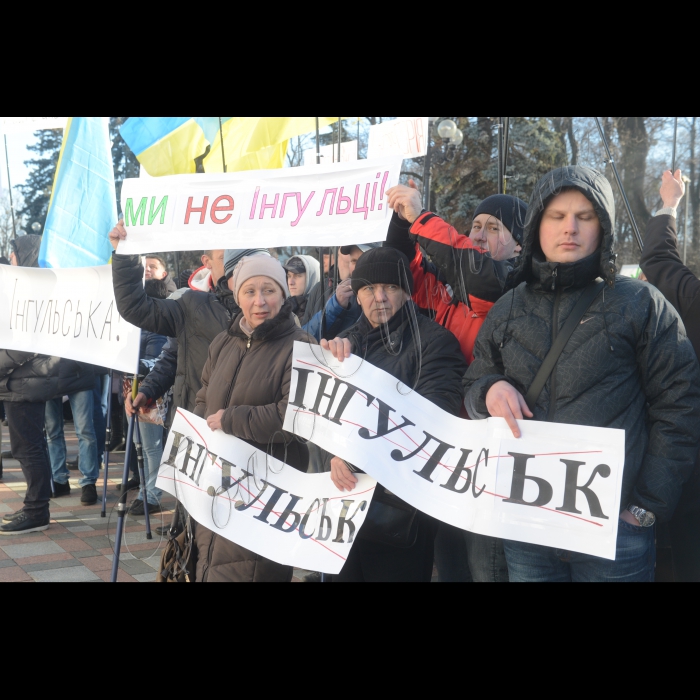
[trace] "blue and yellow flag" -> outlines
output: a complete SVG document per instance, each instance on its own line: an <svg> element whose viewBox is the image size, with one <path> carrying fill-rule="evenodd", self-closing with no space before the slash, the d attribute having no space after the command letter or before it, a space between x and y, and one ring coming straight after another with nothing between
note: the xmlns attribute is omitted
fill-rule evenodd
<svg viewBox="0 0 700 700"><path fill-rule="evenodd" d="M107 235L117 219L115 184L107 117L71 117L66 124L39 254L40 267L62 268L95 266L106 264L111 257L112 249Z"/></svg>
<svg viewBox="0 0 700 700"><path fill-rule="evenodd" d="M221 133L222 131L227 172L260 169L270 169L283 167L289 139L315 130L316 117L221 117L221 130L218 117L130 117L121 128L121 135L150 176L156 176L197 172L197 159L201 162L205 172L222 172ZM319 117L319 126L324 127L336 121L339 117Z"/></svg>

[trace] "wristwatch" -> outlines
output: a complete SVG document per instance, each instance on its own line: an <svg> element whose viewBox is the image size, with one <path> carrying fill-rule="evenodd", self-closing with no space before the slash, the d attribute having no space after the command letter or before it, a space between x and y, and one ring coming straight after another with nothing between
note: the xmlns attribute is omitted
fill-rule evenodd
<svg viewBox="0 0 700 700"><path fill-rule="evenodd" d="M651 512L630 504L627 509L639 522L641 527L650 527L654 525L657 517Z"/></svg>

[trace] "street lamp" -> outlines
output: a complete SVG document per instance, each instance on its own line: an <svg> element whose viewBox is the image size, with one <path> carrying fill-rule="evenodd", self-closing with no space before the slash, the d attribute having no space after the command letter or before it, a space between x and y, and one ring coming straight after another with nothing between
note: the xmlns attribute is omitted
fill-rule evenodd
<svg viewBox="0 0 700 700"><path fill-rule="evenodd" d="M35 234L38 234L41 229L41 226L39 222L34 222L31 227Z"/></svg>
<svg viewBox="0 0 700 700"><path fill-rule="evenodd" d="M443 149L440 156L435 162L441 164L453 160L457 149L463 142L464 138L464 134L458 127L454 120L447 118L439 122L436 130L438 135L443 141ZM425 209L429 209L430 204L432 153L431 135L433 126L439 119L439 117L429 117L429 123L427 145L427 153L425 158L424 175L424 200L423 205Z"/></svg>

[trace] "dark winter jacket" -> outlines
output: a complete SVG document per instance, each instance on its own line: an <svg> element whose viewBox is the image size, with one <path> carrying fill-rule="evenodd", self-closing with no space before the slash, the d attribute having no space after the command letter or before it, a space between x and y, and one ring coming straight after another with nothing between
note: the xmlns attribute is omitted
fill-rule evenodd
<svg viewBox="0 0 700 700"><path fill-rule="evenodd" d="M149 374L139 385L139 391L145 395L148 399L157 399L165 395L174 385L176 377L177 367L178 344L176 338L168 338L167 342L163 346L161 352Z"/></svg>
<svg viewBox="0 0 700 700"><path fill-rule="evenodd" d="M561 327L589 283L600 275L606 284L569 341L535 406L535 420L623 429L626 433L626 456L622 488L622 507L633 504L655 513L661 523L671 517L683 486L692 471L700 437L700 369L678 314L654 287L639 281L617 276L613 248L614 201L611 186L603 176L588 168L574 166L555 171L540 181L533 195L525 229L523 251L509 283L515 287L494 305L482 328L475 347L475 359L465 376L466 406L472 418L488 418L485 395L497 381L506 380L525 396ZM547 263L539 245L539 226L545 205L563 187L577 188L593 203L604 233L600 251L574 264Z"/></svg>
<svg viewBox="0 0 700 700"><path fill-rule="evenodd" d="M227 332L221 333L212 343L202 375L202 387L197 396L196 414L205 418L225 408L221 422L223 431L238 438L302 471L307 471L308 449L292 435L282 430L290 390L293 347L295 341L317 343L314 339L298 327L291 312L291 303L287 301L277 316L258 327L249 338L240 328L242 314L237 317ZM291 581L292 569L267 560L223 538L199 524L195 532L199 555L196 580L203 582L230 581ZM258 464L258 470L264 470L265 464Z"/></svg>
<svg viewBox="0 0 700 700"><path fill-rule="evenodd" d="M394 213L384 246L399 250L405 254L411 262L411 270L414 280L413 301L441 325L451 331L458 340L463 353L468 362L472 362L474 343L485 318L496 300L502 296L506 278L512 267L512 261L498 262L476 250L469 237L463 235L435 214L426 211L411 225ZM430 260L424 257L421 248L426 252Z"/></svg>
<svg viewBox="0 0 700 700"><path fill-rule="evenodd" d="M700 279L683 264L678 248L676 229L676 219L668 215L661 215L652 218L648 224L640 265L649 282L657 288L674 307L680 315L696 353L700 359Z"/></svg>
<svg viewBox="0 0 700 700"><path fill-rule="evenodd" d="M212 293L181 290L165 300L150 298L145 294L142 283L143 271L139 256L124 256L115 254L113 258L113 281L116 303L121 316L130 323L142 329L178 339L177 373L175 381L173 402L177 406L190 411L194 410L196 394L201 387L201 373L207 358L209 346L215 337L229 326L231 319L239 310L228 288L220 286Z"/></svg>
<svg viewBox="0 0 700 700"><path fill-rule="evenodd" d="M309 294L303 319L301 320L303 328L319 341L323 338L329 340L333 339L356 324L359 320L362 314L361 310L354 295L347 309L343 309L340 305L336 303L332 317L329 309L325 310L326 318L323 318L324 308L335 294L336 289L335 278L335 268L331 267L327 278L314 286ZM323 326L324 332L320 332Z"/></svg>
<svg viewBox="0 0 700 700"><path fill-rule="evenodd" d="M92 390L94 386L94 372L92 366L72 360L26 352L10 350L0 350L0 401L23 402L44 402L54 398L84 390ZM13 251L16 255L18 267L38 267L38 258L41 241L41 236L30 234L12 240Z"/></svg>
<svg viewBox="0 0 700 700"><path fill-rule="evenodd" d="M389 338L385 338L384 324L374 329L364 315L356 326L340 335L351 340L353 353L390 374L425 398L449 413L458 416L462 400L461 381L467 366L456 339L451 333L421 314L413 302L409 301L388 322ZM415 333L412 318L416 319L419 342L420 354L416 351Z"/></svg>

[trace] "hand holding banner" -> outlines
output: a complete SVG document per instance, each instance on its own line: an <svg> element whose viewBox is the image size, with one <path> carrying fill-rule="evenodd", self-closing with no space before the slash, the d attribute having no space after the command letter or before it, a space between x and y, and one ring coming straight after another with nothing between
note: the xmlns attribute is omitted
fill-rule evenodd
<svg viewBox="0 0 700 700"><path fill-rule="evenodd" d="M193 246L204 249L248 248L252 236L260 247L310 246L323 247L368 243L385 240L391 214L385 200L385 192L399 181L401 159L395 157L373 161L225 174L178 175L158 178L124 180L121 197L128 238L119 244L118 254L146 253L153 250L168 251L192 250Z"/></svg>
<svg viewBox="0 0 700 700"><path fill-rule="evenodd" d="M342 363L318 347L295 342L292 383L284 428L362 469L403 500L434 518L471 532L579 552L614 560L615 556L625 452L625 432L620 430L524 421L519 423L523 437L516 440L502 418L471 422L448 414L383 371L353 355Z"/></svg>
<svg viewBox="0 0 700 700"><path fill-rule="evenodd" d="M175 496L197 522L235 543L278 563L326 573L338 573L342 568L366 516L377 483L370 476L360 475L355 490L340 494L330 480L330 474L308 474L300 472L254 448L245 442L220 431L212 432L205 420L178 408L165 448L156 486Z"/></svg>

